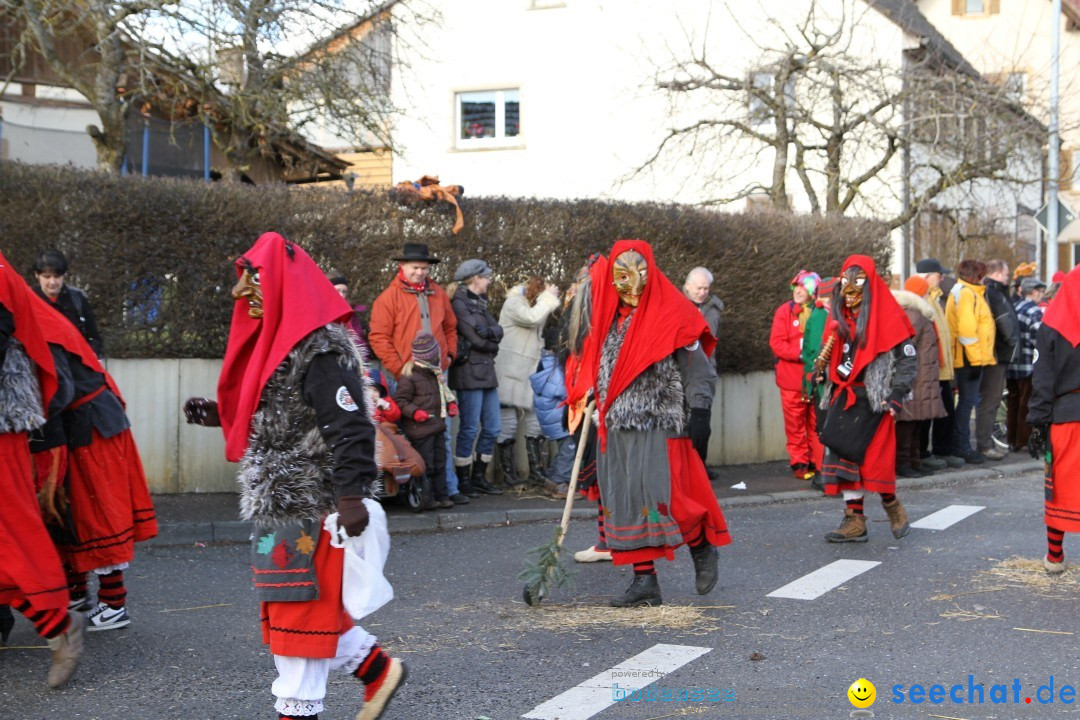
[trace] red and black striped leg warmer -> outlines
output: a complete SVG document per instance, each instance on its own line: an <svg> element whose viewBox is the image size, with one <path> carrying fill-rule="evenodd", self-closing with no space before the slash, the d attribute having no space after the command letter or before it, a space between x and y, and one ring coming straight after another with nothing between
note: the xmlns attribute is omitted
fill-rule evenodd
<svg viewBox="0 0 1080 720"><path fill-rule="evenodd" d="M65 568L66 576L66 580L69 587L69 592L72 600L79 600L86 597L88 593L87 573L83 572L77 572L69 568Z"/></svg>
<svg viewBox="0 0 1080 720"><path fill-rule="evenodd" d="M854 514L860 516L864 515L864 496L859 498L846 500L846 506L853 511Z"/></svg>
<svg viewBox="0 0 1080 720"><path fill-rule="evenodd" d="M598 500L598 514L597 518L598 536L598 540L595 546L596 550L607 550L606 540L605 519L605 511L603 506Z"/></svg>
<svg viewBox="0 0 1080 720"><path fill-rule="evenodd" d="M1053 563L1060 563L1064 561L1063 545L1064 532L1048 525L1047 526L1047 534L1048 556L1049 561Z"/></svg>
<svg viewBox="0 0 1080 720"><path fill-rule="evenodd" d="M126 600L126 588L124 584L123 574L123 570L116 570L108 574L100 576L99 581L98 600L111 608L116 609L124 607Z"/></svg>
<svg viewBox="0 0 1080 720"><path fill-rule="evenodd" d="M25 616L33 625L38 634L47 639L53 639L66 632L70 624L70 619L67 609L49 609L36 612L24 598L11 606Z"/></svg>
<svg viewBox="0 0 1080 720"><path fill-rule="evenodd" d="M354 673L355 676L366 686L376 684L381 680L389 666L390 658L380 646L376 643L367 656Z"/></svg>
<svg viewBox="0 0 1080 720"><path fill-rule="evenodd" d="M896 495L893 493L881 493L881 499L884 504L889 504L893 503L896 499Z"/></svg>
<svg viewBox="0 0 1080 720"><path fill-rule="evenodd" d="M633 564L634 575L654 575L656 574L654 561L647 561Z"/></svg>
<svg viewBox="0 0 1080 720"><path fill-rule="evenodd" d="M691 536L684 535L684 542L691 548L697 548L701 546L705 543L705 534L703 526L698 526L694 532L695 534Z"/></svg>

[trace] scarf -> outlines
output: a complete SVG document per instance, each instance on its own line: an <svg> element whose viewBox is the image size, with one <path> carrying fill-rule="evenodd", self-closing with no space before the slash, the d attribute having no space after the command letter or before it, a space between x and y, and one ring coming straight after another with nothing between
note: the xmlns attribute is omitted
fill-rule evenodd
<svg viewBox="0 0 1080 720"><path fill-rule="evenodd" d="M417 359L414 356L413 361L415 366L426 369L434 374L437 380L440 394L440 417L444 418L448 417L447 412L447 404L456 402L456 396L446 383L442 370L438 367Z"/></svg>
<svg viewBox="0 0 1080 720"><path fill-rule="evenodd" d="M298 246L271 232L261 236L252 248L235 261L238 278L249 263L258 271L263 298L263 318L251 318L246 302L235 302L226 353L218 386L219 413L226 442L226 458L238 462L247 449L252 417L257 409L266 383L296 345L313 331L330 323L346 321L353 311L312 259Z"/></svg>
<svg viewBox="0 0 1080 720"><path fill-rule="evenodd" d="M58 385L57 373L52 355L45 336L37 321L30 298L40 301L34 294L26 283L0 252L0 304L12 314L15 323L14 338L20 342L31 361L35 364L42 396L42 404L46 415ZM56 313L53 309L45 306L50 313Z"/></svg>
<svg viewBox="0 0 1080 720"><path fill-rule="evenodd" d="M844 263L841 274L855 266L861 267L867 276L864 292L864 302L860 312L866 312L865 298L869 296L870 316L866 324L865 344L852 340L855 349L852 369L845 380L837 372L843 353L838 346L834 347L830 360L830 377L839 392L847 390L846 410L857 400L852 387L864 369L878 356L891 350L905 340L914 336L914 330L906 315L886 284L876 272L876 265L870 257L862 255L852 255ZM837 335L838 329L836 320L829 320L823 344L830 335ZM852 336L855 323L851 321Z"/></svg>
<svg viewBox="0 0 1080 720"><path fill-rule="evenodd" d="M1043 317L1042 324L1051 327L1064 337L1069 344L1075 347L1080 343L1080 264L1071 270L1065 277L1058 291L1048 306Z"/></svg>
<svg viewBox="0 0 1080 720"><path fill-rule="evenodd" d="M592 307L589 333L585 341L580 357L575 359L573 374L568 373L568 404L574 406L584 399L590 389L595 391L603 347L618 312L620 301L612 279L612 264L620 254L629 250L637 251L646 259L647 281L612 372L604 403L597 408L599 416L598 433L602 448L606 447L606 413L617 397L648 367L671 355L677 350L699 342L707 356L711 356L716 343L701 312L660 270L655 261L651 246L642 240L621 240L616 242L607 258L600 257L591 267Z"/></svg>

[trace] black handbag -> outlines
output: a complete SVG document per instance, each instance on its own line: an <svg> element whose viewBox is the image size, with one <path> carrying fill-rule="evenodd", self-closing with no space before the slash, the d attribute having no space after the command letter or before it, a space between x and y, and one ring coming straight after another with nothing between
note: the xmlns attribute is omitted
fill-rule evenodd
<svg viewBox="0 0 1080 720"><path fill-rule="evenodd" d="M875 412L872 408L864 387L853 387L856 399L852 407L845 409L847 390L837 390L831 399L820 434L821 442L841 457L861 465L885 413Z"/></svg>

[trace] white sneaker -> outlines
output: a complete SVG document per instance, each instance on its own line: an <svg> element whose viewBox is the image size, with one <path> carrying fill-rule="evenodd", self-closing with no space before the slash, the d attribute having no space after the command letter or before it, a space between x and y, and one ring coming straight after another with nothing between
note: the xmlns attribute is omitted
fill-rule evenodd
<svg viewBox="0 0 1080 720"><path fill-rule="evenodd" d="M595 546L592 546L585 550L579 551L574 554L574 560L579 563L586 563L602 561L612 561L611 550L597 550Z"/></svg>
<svg viewBox="0 0 1080 720"><path fill-rule="evenodd" d="M87 617L87 631L91 632L116 629L124 627L131 623L131 619L127 612L125 607L114 609L103 603L99 603L97 607Z"/></svg>
<svg viewBox="0 0 1080 720"><path fill-rule="evenodd" d="M1043 566L1047 573L1055 575L1062 573L1066 570L1064 559L1060 562L1052 562L1047 554L1043 559Z"/></svg>

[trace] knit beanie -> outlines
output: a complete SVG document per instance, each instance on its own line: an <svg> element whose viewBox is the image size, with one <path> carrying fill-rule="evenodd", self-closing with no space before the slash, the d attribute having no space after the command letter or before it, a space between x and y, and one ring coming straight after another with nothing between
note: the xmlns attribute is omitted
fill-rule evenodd
<svg viewBox="0 0 1080 720"><path fill-rule="evenodd" d="M441 351L438 342L430 332L420 330L411 345L411 351L413 359L437 367L441 365Z"/></svg>
<svg viewBox="0 0 1080 720"><path fill-rule="evenodd" d="M800 270L791 281L791 287L792 291L798 285L802 285L812 297L816 296L820 279L819 274L806 270Z"/></svg>
<svg viewBox="0 0 1080 720"><path fill-rule="evenodd" d="M904 286L904 290L911 292L921 297L923 297L929 290L929 284L926 279L917 275L913 275L907 279Z"/></svg>

